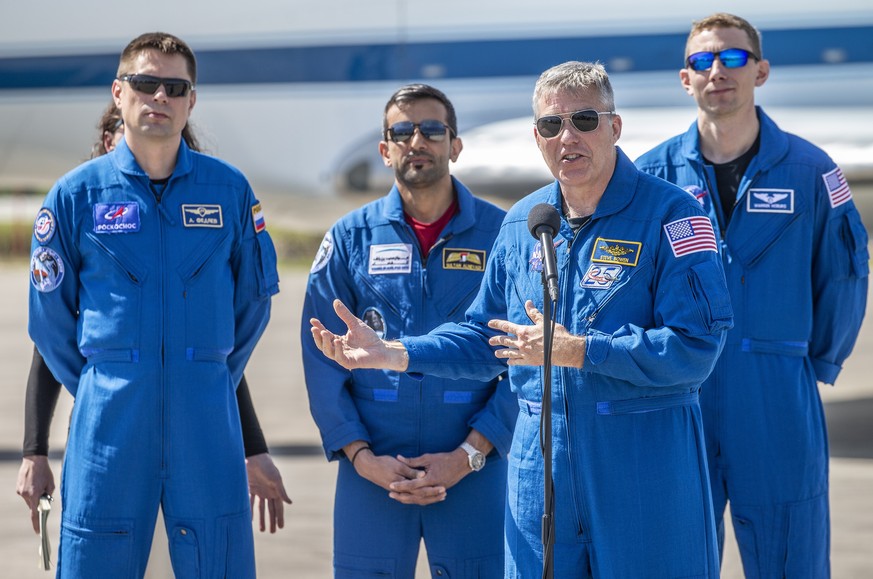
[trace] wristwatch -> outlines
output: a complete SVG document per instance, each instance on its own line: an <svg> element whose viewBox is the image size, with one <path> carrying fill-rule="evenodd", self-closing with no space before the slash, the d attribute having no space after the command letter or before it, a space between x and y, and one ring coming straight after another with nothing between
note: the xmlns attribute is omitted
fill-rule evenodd
<svg viewBox="0 0 873 579"><path fill-rule="evenodd" d="M463 442L460 446L468 455L468 463L471 470L475 472L480 470L484 467L486 460L486 456L481 452L467 442Z"/></svg>

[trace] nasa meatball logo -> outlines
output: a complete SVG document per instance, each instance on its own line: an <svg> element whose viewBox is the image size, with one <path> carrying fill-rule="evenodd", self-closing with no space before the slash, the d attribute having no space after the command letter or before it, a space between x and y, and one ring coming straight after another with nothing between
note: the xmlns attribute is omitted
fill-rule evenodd
<svg viewBox="0 0 873 579"><path fill-rule="evenodd" d="M529 260L529 264L532 272L543 272L543 256L542 245L540 241L537 241L530 256Z"/></svg>
<svg viewBox="0 0 873 579"><path fill-rule="evenodd" d="M697 200L702 207L704 204L704 199L708 193L696 185L684 186L684 190Z"/></svg>

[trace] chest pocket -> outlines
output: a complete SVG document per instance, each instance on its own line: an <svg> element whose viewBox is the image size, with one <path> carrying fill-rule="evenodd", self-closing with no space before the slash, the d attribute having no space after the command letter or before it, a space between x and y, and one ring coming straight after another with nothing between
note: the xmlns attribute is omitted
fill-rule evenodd
<svg viewBox="0 0 873 579"><path fill-rule="evenodd" d="M806 210L805 202L802 195L794 195L795 202L792 213L758 212L748 210L748 201L743 201L734 214L729 230L742 230L742 234L737 237L737 241L728 233L727 242L731 249L731 254L741 262L747 268L752 266L765 257L769 250L778 245L781 239L791 231L792 226L801 222L805 216Z"/></svg>
<svg viewBox="0 0 873 579"><path fill-rule="evenodd" d="M85 254L84 266L80 272L80 281L84 290L80 297L80 314L83 331L83 352L86 356L111 350L126 350L135 351L139 348L143 309L143 288L147 275L146 270L129 252L113 243L111 239L104 241L90 231L84 235L93 245L93 250Z"/></svg>
<svg viewBox="0 0 873 579"><path fill-rule="evenodd" d="M653 323L652 303L650 299L640 299L641 294L635 289L645 285L652 275L652 261L645 255L636 266L624 266L586 262L582 264L574 277L574 291L578 293L575 310L572 332L581 334L590 327L594 327L603 332L611 333L627 323L643 326L647 326ZM620 312L618 316L611 316L611 312Z"/></svg>
<svg viewBox="0 0 873 579"><path fill-rule="evenodd" d="M232 349L234 342L234 282L230 262L227 231L222 230L214 235L208 235L176 270L182 280L185 315L185 343L191 358L196 359L223 359Z"/></svg>
<svg viewBox="0 0 873 579"><path fill-rule="evenodd" d="M465 312L478 292L483 276L483 272L453 271L441 271L437 282L430 291L438 317L441 321L452 322L463 321Z"/></svg>
<svg viewBox="0 0 873 579"><path fill-rule="evenodd" d="M533 270L529 260L532 247L519 246L515 245L506 253L511 256L519 257L507 258L504 267L506 277L505 298L507 310L507 319L516 323L529 323L524 307L525 300L531 300L539 310L543 312L543 286L541 282L541 273Z"/></svg>
<svg viewBox="0 0 873 579"><path fill-rule="evenodd" d="M352 272L356 288L354 309L353 313L379 331L379 327L374 327L368 318L368 314L373 311L378 312L377 318L381 318L381 324L382 338L388 340L403 337L405 333L406 324L414 314L414 307L410 299L410 292L418 292L417 285L409 273L369 275L366 271L353 268Z"/></svg>

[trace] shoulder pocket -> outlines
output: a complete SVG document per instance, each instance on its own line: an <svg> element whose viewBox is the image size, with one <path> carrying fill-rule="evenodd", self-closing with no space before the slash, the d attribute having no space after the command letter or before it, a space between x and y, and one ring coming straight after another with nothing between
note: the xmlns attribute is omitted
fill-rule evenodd
<svg viewBox="0 0 873 579"><path fill-rule="evenodd" d="M705 261L694 266L689 270L688 277L692 297L703 324L704 329L710 334L723 329L729 329L732 325L732 309L723 271L715 261Z"/></svg>
<svg viewBox="0 0 873 579"><path fill-rule="evenodd" d="M278 293L279 277L277 267L277 256L275 248L271 238L267 232L263 231L256 236L258 254L259 258L257 275L258 277L258 297L262 298L266 298Z"/></svg>
<svg viewBox="0 0 873 579"><path fill-rule="evenodd" d="M859 278L866 278L869 274L869 262L868 239L866 230L859 216L856 212L846 212L843 218L843 222L840 228L840 233L843 239L849 258L849 269L846 273L852 277Z"/></svg>
<svg viewBox="0 0 873 579"><path fill-rule="evenodd" d="M277 293L279 280L277 268L277 253L268 232L264 231L243 242L238 252L239 262L243 269L238 273L237 286L237 299L250 300L263 300Z"/></svg>

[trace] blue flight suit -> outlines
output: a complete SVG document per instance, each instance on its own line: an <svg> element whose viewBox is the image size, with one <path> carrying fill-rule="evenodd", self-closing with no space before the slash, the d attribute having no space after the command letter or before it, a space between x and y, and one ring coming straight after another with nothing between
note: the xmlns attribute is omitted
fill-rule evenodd
<svg viewBox="0 0 873 579"><path fill-rule="evenodd" d="M453 179L459 210L424 259L412 228L406 223L400 194L395 185L388 195L355 210L338 221L327 234L311 269L303 311L302 336L304 367L311 411L322 437L324 450L329 461L344 458L343 447L354 440L367 440L377 455L412 457L455 450L474 427L495 446L481 471L471 473L448 490L446 500L429 506L405 505L388 497L388 491L359 476L349 460L340 460L334 509L334 572L336 578L371 576L406 578L413 576L420 542L424 538L432 576L458 578L503 578L503 516L506 491L506 459L518 410L516 398L496 374L485 381L411 377L407 374L375 370L346 370L324 357L314 344L307 321L315 316L334 332L344 333L345 326L336 315L331 302L337 297L386 340L425 333L445 321L460 321L479 288L504 211L473 196L459 181Z"/></svg>
<svg viewBox="0 0 873 579"><path fill-rule="evenodd" d="M639 172L618 148L616 168L591 220L575 235L565 219L555 239L561 296L553 317L572 334L586 337L584 368L554 368L552 375L553 467L556 507L556 540L553 575L557 578L719 577L717 550L698 397L699 385L711 371L733 317L711 226L695 201L677 187ZM504 370L486 340L495 333L486 326L491 318L530 325L523 304L530 299L543 312L541 245L528 231L527 216L534 205L547 202L561 212L561 191L557 181L525 197L510 210L499 235L481 289L463 324L445 326L424 337L402 339L409 353L409 371L453 377L484 378ZM543 367L509 366L509 380L521 407L509 460L509 496L506 520L506 577L529 579L542 571L543 458L539 446Z"/></svg>
<svg viewBox="0 0 873 579"><path fill-rule="evenodd" d="M223 162L180 145L175 169L159 199L123 139L113 152L86 163L61 178L50 191L34 225L29 332L53 373L75 397L61 485L63 510L57 576L67 578L135 578L144 575L159 505L163 511L176 578L254 578L255 569L244 454L235 391L246 363L269 318L271 296L279 290L275 250L264 225L261 209L243 175Z"/></svg>
<svg viewBox="0 0 873 579"><path fill-rule="evenodd" d="M725 272L736 319L714 372L703 385L701 398L717 526L722 547L724 538L723 515L728 500L746 577L829 577L828 455L825 419L816 381L832 384L855 343L866 307L868 264L867 235L841 172L827 155L809 142L781 130L759 107L760 147L742 177L735 207L726 230L713 167L700 154L697 124L647 153L636 162L641 169L680 185L699 199L718 233Z"/></svg>

